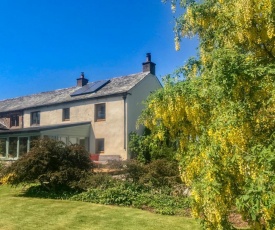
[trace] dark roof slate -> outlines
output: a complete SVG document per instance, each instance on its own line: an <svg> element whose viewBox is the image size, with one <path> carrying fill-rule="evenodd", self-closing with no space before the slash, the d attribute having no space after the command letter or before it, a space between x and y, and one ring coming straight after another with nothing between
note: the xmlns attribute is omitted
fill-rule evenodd
<svg viewBox="0 0 275 230"><path fill-rule="evenodd" d="M149 72L143 72L139 73L110 79L110 82L102 88L97 91L93 93L83 95L75 96L70 96L74 91L80 88L76 86L74 87L62 89L25 96L10 99L2 100L0 102L0 112L6 112L20 110L30 108L43 106L75 101L80 100L92 98L102 97L126 92L133 88L137 84L149 74Z"/></svg>

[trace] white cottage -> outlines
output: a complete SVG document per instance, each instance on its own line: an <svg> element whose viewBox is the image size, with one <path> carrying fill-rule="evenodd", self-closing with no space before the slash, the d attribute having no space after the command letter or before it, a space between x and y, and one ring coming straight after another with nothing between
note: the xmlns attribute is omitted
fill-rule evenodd
<svg viewBox="0 0 275 230"><path fill-rule="evenodd" d="M77 80L77 85L73 87L0 101L0 159L5 160L14 160L19 158L23 154L29 151L33 139L40 137L47 136L54 139L61 140L67 144L76 143L83 145L92 155L96 159L100 156L104 156L105 159L120 157L122 159L126 159L130 158L128 149L129 133L136 130L136 122L140 114L143 107L142 102L146 99L149 94L162 86L155 74L155 63L151 62L151 56L148 52L146 62L143 63L143 72L115 78L93 82L89 82L85 77L83 72Z"/></svg>

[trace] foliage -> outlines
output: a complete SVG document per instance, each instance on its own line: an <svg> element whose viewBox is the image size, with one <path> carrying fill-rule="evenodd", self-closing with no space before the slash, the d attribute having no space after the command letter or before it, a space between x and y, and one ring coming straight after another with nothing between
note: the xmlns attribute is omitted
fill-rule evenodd
<svg viewBox="0 0 275 230"><path fill-rule="evenodd" d="M175 197L168 194L153 193L144 187L140 185L135 184L126 182L118 182L114 187L110 187L104 190L95 188L90 189L86 192L81 193L74 196L69 199L74 200L78 200L88 202L104 204L111 205L130 206L145 209L153 210L157 213L168 215L173 215L182 213L182 209L185 209L189 207L189 199L184 196L179 196Z"/></svg>
<svg viewBox="0 0 275 230"><path fill-rule="evenodd" d="M151 161L158 159L173 159L174 157L174 152L176 148L175 147L176 143L171 141L168 134L163 136L166 137L161 140L157 139L152 139L151 136L149 129L145 129L145 131L142 135L138 135L138 134L134 132L130 133L129 149L132 155L132 158L137 160L143 163L148 163Z"/></svg>
<svg viewBox="0 0 275 230"><path fill-rule="evenodd" d="M110 175L105 173L93 173L95 174L91 174L83 178L82 177L78 183L79 188L80 188L83 190L87 190L91 188L96 188L104 190L110 187L112 187L116 184L116 180Z"/></svg>
<svg viewBox="0 0 275 230"><path fill-rule="evenodd" d="M8 184L17 185L24 183L31 183L37 181L43 186L50 190L52 190L69 187L77 188L79 180L87 176L90 172L92 168L92 164L90 160L88 152L79 145L73 145L67 146L62 142L47 138L38 140L28 154L25 155L10 166L7 173L12 173L13 177L9 177Z"/></svg>
<svg viewBox="0 0 275 230"><path fill-rule="evenodd" d="M205 64L210 60L211 52L215 49L220 48L237 49L250 54L254 57L264 59L267 61L274 61L275 56L275 51L274 47L275 43L275 37L274 22L275 18L274 11L274 0L263 0L259 1L255 0L206 0L202 1L190 0L172 0L172 8L175 10L177 6L177 2L179 2L180 6L186 9L185 13L177 18L175 29L176 35L175 39L176 43L176 48L179 49L181 37L192 37L197 35L200 40L200 53L202 62Z"/></svg>
<svg viewBox="0 0 275 230"><path fill-rule="evenodd" d="M166 187L172 188L175 184L182 184L178 168L179 168L178 164L176 161L164 159L158 159L151 162L147 164L143 164L136 160L125 161L125 168L126 180L138 184L146 186L150 188L155 189Z"/></svg>
<svg viewBox="0 0 275 230"><path fill-rule="evenodd" d="M1 160L0 163L0 179L2 175L5 167L3 162Z"/></svg>
<svg viewBox="0 0 275 230"><path fill-rule="evenodd" d="M125 168L126 178L128 181L132 181L134 183L138 183L140 180L144 175L146 173L144 164L143 164L139 161L135 160L131 160L126 162L125 163Z"/></svg>
<svg viewBox="0 0 275 230"><path fill-rule="evenodd" d="M202 1L188 0L172 1L173 10L178 2L186 10L176 21L176 45L178 49L179 38L187 36L198 36L200 40L199 55L199 60L192 59L176 73L176 77L183 75L184 81L167 81L165 87L149 97L146 108L139 121L152 131L151 138L158 140L164 140L167 135L177 144L176 158L180 161L181 175L185 183L192 188L192 212L195 217L202 218L205 229L231 229L228 219L230 211L236 208L251 225L253 229L275 229L274 209L275 171L274 163L275 97L274 32L275 2L270 0L259 1L249 0L206 0Z"/></svg>
<svg viewBox="0 0 275 230"><path fill-rule="evenodd" d="M149 147L146 140L146 135L143 135L141 136L134 132L131 132L129 136L129 149L131 153L131 158L139 160L141 162L146 163L150 161L151 159Z"/></svg>
<svg viewBox="0 0 275 230"><path fill-rule="evenodd" d="M10 177L14 176L13 175L12 173L8 173L8 168L7 164L3 163L5 162L0 161L0 185L3 184L7 184L8 181Z"/></svg>
<svg viewBox="0 0 275 230"><path fill-rule="evenodd" d="M179 179L179 174L177 162L173 162L163 159L152 162L146 165L134 160L123 162L124 167L124 171L119 171L123 174L112 176L106 173L98 173L90 174L84 178L79 180L78 185L79 190L67 187L57 190L50 190L40 185L34 185L24 191L24 196L33 197L59 199L65 199L78 200L95 203L111 205L129 206L151 210L155 212L167 215L186 215L186 212L181 209L187 210L189 207L190 201L182 189L186 189L186 188ZM116 164L117 168L121 169L120 165ZM109 163L113 166L113 162Z"/></svg>
<svg viewBox="0 0 275 230"><path fill-rule="evenodd" d="M165 159L160 159L152 161L150 164L145 165L144 169L145 173L144 173L143 177L140 178L140 183L149 185L150 186L154 188L158 188L166 186L171 187L176 184L180 184L181 183L180 178L178 166L178 163L175 161L169 161Z"/></svg>

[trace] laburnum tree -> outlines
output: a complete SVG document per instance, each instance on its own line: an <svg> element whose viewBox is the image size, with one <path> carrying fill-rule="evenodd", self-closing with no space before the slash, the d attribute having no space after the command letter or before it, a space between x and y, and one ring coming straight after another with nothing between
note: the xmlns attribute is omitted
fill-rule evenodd
<svg viewBox="0 0 275 230"><path fill-rule="evenodd" d="M175 30L176 34L175 39L176 49L180 49L180 40L185 37L198 37L200 42L198 50L198 58L189 60L187 64L175 72L176 77L181 76L182 80L169 79L163 88L150 96L147 101L145 109L139 121L151 130L151 138L162 141L168 134L170 139L177 145L175 156L180 162L181 177L191 189L192 205L192 212L194 216L201 219L205 229L229 229L234 228L230 221L230 216L234 213L240 213L244 219L249 222L251 229L275 229L275 35L275 0L171 0L172 10L183 9L183 14L176 19Z"/></svg>

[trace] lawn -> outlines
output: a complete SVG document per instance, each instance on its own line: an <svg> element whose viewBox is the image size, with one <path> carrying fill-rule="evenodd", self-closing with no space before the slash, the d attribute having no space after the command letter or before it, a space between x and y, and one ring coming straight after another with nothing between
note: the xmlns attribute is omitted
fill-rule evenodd
<svg viewBox="0 0 275 230"><path fill-rule="evenodd" d="M201 229L198 223L195 219L173 216L165 216L131 208L100 205L76 201L58 200L45 199L29 198L20 196L21 190L20 188L12 188L8 186L0 186L0 211L1 215L0 222L0 229L10 230L39 229L39 230L46 229L48 230L53 229L63 230L61 229L72 229L115 230L117 229L122 230L126 229L133 230L143 229L141 230L172 229L198 230Z"/></svg>

